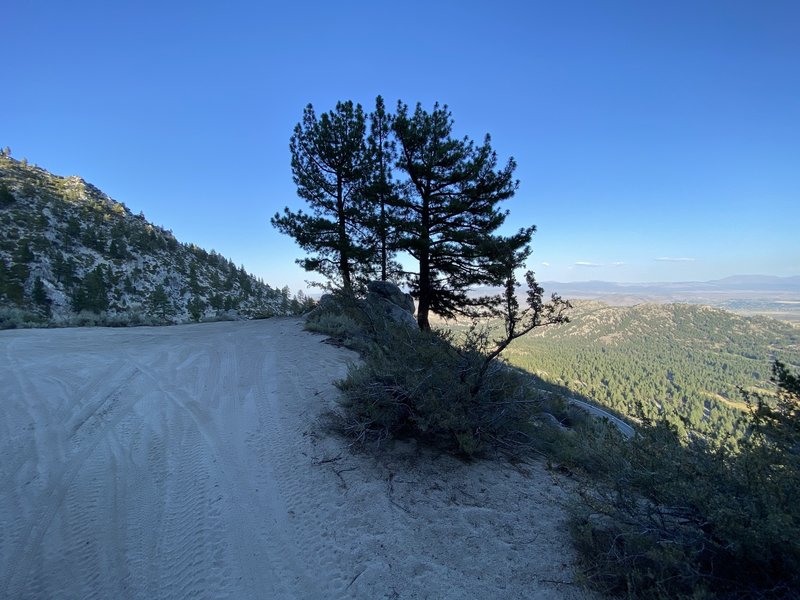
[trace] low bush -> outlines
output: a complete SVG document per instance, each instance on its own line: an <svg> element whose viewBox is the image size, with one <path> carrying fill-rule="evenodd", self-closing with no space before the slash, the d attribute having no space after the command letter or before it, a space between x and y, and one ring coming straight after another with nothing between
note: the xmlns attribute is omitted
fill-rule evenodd
<svg viewBox="0 0 800 600"><path fill-rule="evenodd" d="M541 400L530 385L530 378L496 361L489 361L481 345L483 336L476 334L457 344L448 333L423 331L391 322L371 313L355 299L339 296L326 302L309 316L307 323L309 329L333 336L341 343L362 352L362 362L351 367L348 376L337 384L343 392L344 413L338 418L341 429L358 442L380 442L388 438L412 436L422 441L462 455L473 456L490 446L512 448L528 442L536 425L533 417L538 413Z"/></svg>
<svg viewBox="0 0 800 600"><path fill-rule="evenodd" d="M604 593L640 598L797 598L800 592L800 469L799 394L786 389L786 373L776 363L776 376L783 392L777 407L760 400L748 417L748 436L736 444L710 444L703 439L681 440L676 428L664 422L645 424L631 442L606 439L597 449L603 458L595 480L572 509L571 530L583 561L587 580Z"/></svg>
<svg viewBox="0 0 800 600"><path fill-rule="evenodd" d="M346 379L338 384L344 393L344 404L350 417L349 433L359 440L412 436L440 447L470 456L480 452L489 444L507 446L522 443L532 430L531 418L537 409L538 401L523 376L498 364L483 375L479 375L484 356L470 348L453 346L448 336L439 333L418 331L403 327L395 327L374 344L364 356L363 364L352 367Z"/></svg>
<svg viewBox="0 0 800 600"><path fill-rule="evenodd" d="M40 314L30 311L13 307L2 307L0 310L0 330L20 328L47 327L47 320Z"/></svg>

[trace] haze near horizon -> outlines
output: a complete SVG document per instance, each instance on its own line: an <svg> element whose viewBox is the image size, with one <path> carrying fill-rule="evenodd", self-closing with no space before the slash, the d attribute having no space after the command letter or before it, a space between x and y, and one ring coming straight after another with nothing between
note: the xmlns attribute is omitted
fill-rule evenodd
<svg viewBox="0 0 800 600"><path fill-rule="evenodd" d="M540 280L650 282L712 280L736 274L797 275L800 253L796 238L800 184L800 81L795 77L800 41L793 31L800 7L789 1L760 4L752 2L677 2L661 6L624 2L611 5L499 2L490 9L478 2L408 3L401 8L356 2L344 7L315 2L278 7L246 2L113 6L90 3L15 3L4 10L8 47L17 52L4 63L7 91L0 99L0 145L59 175L79 175L131 209L172 230L180 240L221 252L269 283L303 289L305 280L318 278L292 264L303 252L269 225L269 217L286 206L301 208L291 177L288 140L307 102L320 113L349 98L371 110L379 93L392 109L398 101L449 104L457 133L479 141L489 132L501 162L515 157L520 190L509 203L508 229L537 224L530 265Z"/></svg>

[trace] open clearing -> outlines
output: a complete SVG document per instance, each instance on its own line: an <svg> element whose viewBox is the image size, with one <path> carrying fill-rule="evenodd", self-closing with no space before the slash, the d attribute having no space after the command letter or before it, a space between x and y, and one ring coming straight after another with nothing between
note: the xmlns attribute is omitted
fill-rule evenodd
<svg viewBox="0 0 800 600"><path fill-rule="evenodd" d="M210 598L586 598L576 584L560 501L566 493L539 464L514 467L487 462L468 464L400 443L377 458L349 452L345 442L322 431L318 416L335 405L337 393L331 382L344 376L355 354L321 342L323 338L303 331L300 319L274 319L263 321L215 323L156 328L0 331L0 598Z"/></svg>

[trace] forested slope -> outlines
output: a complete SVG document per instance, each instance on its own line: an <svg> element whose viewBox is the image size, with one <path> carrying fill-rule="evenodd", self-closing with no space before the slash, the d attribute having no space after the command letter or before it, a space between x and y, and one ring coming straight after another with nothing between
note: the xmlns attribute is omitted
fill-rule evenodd
<svg viewBox="0 0 800 600"><path fill-rule="evenodd" d="M776 358L791 365L800 365L800 330L788 324L768 318L742 316L706 306L683 304L643 304L631 307L614 307L596 302L578 302L571 313L571 324L537 331L515 342L506 355L509 362L536 374L549 382L565 386L625 415L638 415L640 406L645 416L653 417L663 412L680 427L688 426L703 432L713 432L719 427L732 428L739 412L744 406L740 388L748 390L767 388L772 360Z"/></svg>

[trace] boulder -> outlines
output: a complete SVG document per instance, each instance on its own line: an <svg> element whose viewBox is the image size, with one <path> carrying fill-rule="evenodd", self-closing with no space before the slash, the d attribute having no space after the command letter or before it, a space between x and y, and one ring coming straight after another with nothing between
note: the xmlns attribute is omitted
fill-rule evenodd
<svg viewBox="0 0 800 600"><path fill-rule="evenodd" d="M383 281L370 281L368 285L368 292L365 302L367 309L379 314L388 320L411 327L416 328L417 324L413 315L415 307L412 295L403 292L396 284Z"/></svg>
<svg viewBox="0 0 800 600"><path fill-rule="evenodd" d="M398 306L413 315L415 311L415 306L413 298L411 294L405 293L395 284L387 281L370 281L367 286L369 294L373 294Z"/></svg>

